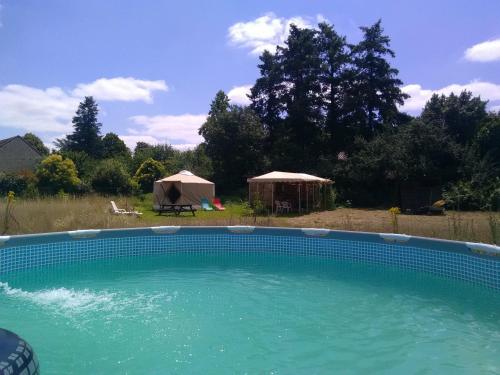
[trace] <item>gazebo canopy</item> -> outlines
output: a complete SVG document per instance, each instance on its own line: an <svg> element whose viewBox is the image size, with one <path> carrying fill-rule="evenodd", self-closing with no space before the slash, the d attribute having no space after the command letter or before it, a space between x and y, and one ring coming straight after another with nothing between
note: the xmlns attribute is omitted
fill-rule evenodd
<svg viewBox="0 0 500 375"><path fill-rule="evenodd" d="M298 173L286 172L274 171L263 175L247 179L247 182L252 183L256 183L263 182L261 183L272 182L310 182L325 183L329 184L333 182L331 180L304 173Z"/></svg>
<svg viewBox="0 0 500 375"><path fill-rule="evenodd" d="M323 178L308 174L287 172L274 171L263 175L247 179L249 186L249 201L251 205L254 201L259 201L265 206L269 208L274 212L274 206L281 202L286 202L290 204L293 210L297 210L301 212L303 207L307 210L321 207L322 195L326 195L324 187L333 183L332 180Z"/></svg>

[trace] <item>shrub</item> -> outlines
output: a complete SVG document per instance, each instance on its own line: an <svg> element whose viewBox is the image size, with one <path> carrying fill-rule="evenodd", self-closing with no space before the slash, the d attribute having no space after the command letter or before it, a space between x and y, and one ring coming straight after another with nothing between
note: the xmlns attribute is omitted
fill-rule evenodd
<svg viewBox="0 0 500 375"><path fill-rule="evenodd" d="M0 173L0 195L2 196L6 195L11 191L18 195L22 194L26 189L28 184L26 180L22 175L14 174Z"/></svg>
<svg viewBox="0 0 500 375"><path fill-rule="evenodd" d="M74 163L78 172L78 177L81 179L88 180L94 173L99 162L94 156L91 156L86 153L82 151L62 151L61 155L65 158L71 159Z"/></svg>
<svg viewBox="0 0 500 375"><path fill-rule="evenodd" d="M136 172L134 178L137 182L143 192L152 192L154 182L164 176L165 172L165 169L161 163L151 158L147 158L141 165Z"/></svg>
<svg viewBox="0 0 500 375"><path fill-rule="evenodd" d="M331 185L326 185L322 188L324 189L323 195L324 193L324 209L329 210L334 210L336 207L336 198L337 198L335 189L333 189Z"/></svg>
<svg viewBox="0 0 500 375"><path fill-rule="evenodd" d="M474 183L474 181L460 181L450 186L443 194L448 206L456 210L500 210L500 178L498 177L492 179L486 184L482 184Z"/></svg>
<svg viewBox="0 0 500 375"><path fill-rule="evenodd" d="M69 193L74 191L81 182L77 175L77 170L74 163L71 159L64 159L60 154L53 154L42 160L36 174L39 180L38 187L41 192L50 194L54 194L62 190Z"/></svg>
<svg viewBox="0 0 500 375"><path fill-rule="evenodd" d="M104 194L119 194L128 195L134 193L136 189L136 186L130 177L123 164L116 160L112 159L108 159L101 162L97 167L91 181L92 186L95 191Z"/></svg>

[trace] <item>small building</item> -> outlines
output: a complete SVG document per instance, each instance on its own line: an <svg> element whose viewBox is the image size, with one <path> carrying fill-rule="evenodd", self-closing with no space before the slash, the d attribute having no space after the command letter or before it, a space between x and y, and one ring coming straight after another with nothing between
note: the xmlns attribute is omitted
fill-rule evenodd
<svg viewBox="0 0 500 375"><path fill-rule="evenodd" d="M258 200L273 213L276 201L290 203L293 211L299 212L322 208L324 205L324 186L332 184L331 180L303 173L296 173L274 171L263 175L247 179L249 186L249 203L252 204Z"/></svg>
<svg viewBox="0 0 500 375"><path fill-rule="evenodd" d="M9 173L14 173L26 170L34 170L36 166L43 157L43 155L21 136L16 136L6 139L0 140L0 172Z"/></svg>
<svg viewBox="0 0 500 375"><path fill-rule="evenodd" d="M190 204L197 208L201 207L201 199L205 198L211 203L215 195L215 184L209 181L195 175L189 171L184 170L174 175L155 181L153 191L153 209L158 210L160 205L177 204Z"/></svg>

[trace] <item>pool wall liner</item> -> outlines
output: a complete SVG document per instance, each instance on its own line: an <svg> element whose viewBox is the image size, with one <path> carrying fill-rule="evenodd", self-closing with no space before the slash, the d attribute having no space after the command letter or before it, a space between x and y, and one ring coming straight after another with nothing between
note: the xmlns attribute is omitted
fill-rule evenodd
<svg viewBox="0 0 500 375"><path fill-rule="evenodd" d="M388 233L376 233L341 231L313 228L286 228L245 226L201 227L159 226L153 227L102 230L94 229L40 234L0 236L0 275L7 273L59 264L85 262L91 260L128 256L157 255L175 252L186 252L193 253L221 251L239 253L259 251L294 256L312 256L363 263L382 264L469 282L490 288L500 290L500 247L493 245L435 239Z"/></svg>

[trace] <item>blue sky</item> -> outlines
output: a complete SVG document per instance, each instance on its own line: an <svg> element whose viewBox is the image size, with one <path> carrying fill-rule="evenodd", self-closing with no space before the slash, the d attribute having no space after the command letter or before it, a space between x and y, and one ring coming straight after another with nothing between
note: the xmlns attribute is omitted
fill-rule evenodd
<svg viewBox="0 0 500 375"><path fill-rule="evenodd" d="M358 41L361 36L358 26L371 25L381 17L385 31L391 37L396 56L392 64L399 69L406 91L412 96L403 109L416 115L432 92L452 92L467 88L489 100L491 109L500 108L500 0L456 0L426 1L372 0L237 1L207 1L43 0L0 0L0 138L32 131L48 143L71 130L71 118L80 99L85 95L95 95L100 106L103 132L113 131L121 136L131 148L139 139L153 143L168 142L181 149L193 146L201 141L196 130L204 120L211 100L219 89L225 90L234 103L245 103L245 92L257 77L258 52L265 48L273 48L284 40L290 23L296 23L300 26L313 26L325 18L352 42Z"/></svg>

